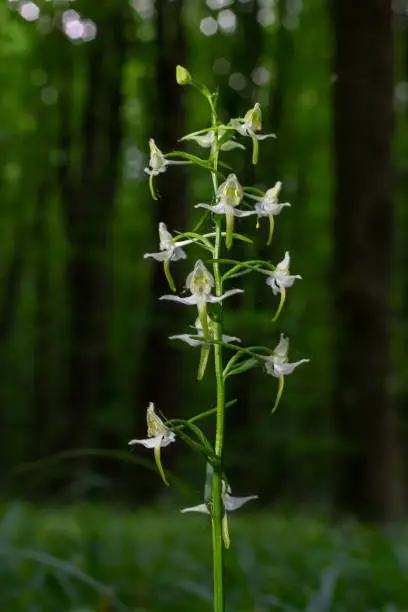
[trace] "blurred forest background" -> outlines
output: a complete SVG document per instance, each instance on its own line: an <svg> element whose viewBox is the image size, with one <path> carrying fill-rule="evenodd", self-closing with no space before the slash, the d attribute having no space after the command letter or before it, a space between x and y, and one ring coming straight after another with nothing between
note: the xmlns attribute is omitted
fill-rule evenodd
<svg viewBox="0 0 408 612"><path fill-rule="evenodd" d="M407 370L408 252L408 3L404 0L362 2L310 0L101 0L51 1L11 0L0 5L0 191L0 375L2 495L40 501L99 499L143 504L167 494L179 503L178 491L164 492L148 451L128 452L128 439L145 436L145 409L150 400L169 417L189 416L214 404L213 382L196 383L197 352L167 339L192 324L191 312L156 300L166 289L161 266L142 256L158 249L157 223L164 220L171 231L191 228L199 214L193 206L209 197L210 187L206 173L173 167L157 181L160 200L152 202L144 169L148 161L148 141L151 136L165 153L176 147L179 136L209 125L206 102L193 90L175 83L175 64L185 65L198 81L219 89L222 119L243 115L257 100L262 104L264 133L275 132L279 139L262 142L259 166L250 167L250 151L227 154L242 183L267 188L283 180L282 200L293 204L278 218L273 247L265 251L266 228L248 230L254 239L249 256L266 255L275 264L290 249L293 273L304 276L293 288L278 324L269 323L276 304L268 290L246 277L246 294L228 307L227 331L248 342L275 346L281 330L290 336L292 361L306 356L312 361L288 378L279 411L270 417L277 381L257 369L233 380L227 391L240 402L228 412L226 467L237 494L259 493L262 505L277 503L328 508L369 520L396 519L404 510L408 396ZM202 493L203 465L180 444L166 451L165 464L192 500ZM190 269L191 260L176 267L179 287ZM234 255L245 256L238 245Z"/></svg>

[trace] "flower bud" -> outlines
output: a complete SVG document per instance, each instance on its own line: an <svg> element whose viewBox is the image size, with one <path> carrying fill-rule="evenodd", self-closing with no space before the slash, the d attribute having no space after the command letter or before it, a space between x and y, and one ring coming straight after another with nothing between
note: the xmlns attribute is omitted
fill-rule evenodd
<svg viewBox="0 0 408 612"><path fill-rule="evenodd" d="M191 84L192 83L192 79L191 75L188 71L187 69L180 65L177 65L176 70L176 79L178 84L182 86Z"/></svg>

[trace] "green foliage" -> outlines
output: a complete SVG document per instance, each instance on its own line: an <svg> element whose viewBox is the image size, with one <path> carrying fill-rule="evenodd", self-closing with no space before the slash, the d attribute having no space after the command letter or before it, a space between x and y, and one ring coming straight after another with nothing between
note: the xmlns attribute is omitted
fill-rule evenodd
<svg viewBox="0 0 408 612"><path fill-rule="evenodd" d="M158 612L171 610L205 612L211 600L211 576L207 569L210 558L210 546L205 533L207 529L198 515L187 521L175 512L127 511L121 509L89 505L62 509L36 508L16 504L5 508L0 526L0 609L9 612L103 612ZM381 533L362 528L352 522L333 527L318 519L276 516L265 512L254 518L247 514L231 517L234 524L234 545L227 555L228 609L238 612L265 612L270 609L279 612L403 612L408 608L406 595L408 534L406 526Z"/></svg>

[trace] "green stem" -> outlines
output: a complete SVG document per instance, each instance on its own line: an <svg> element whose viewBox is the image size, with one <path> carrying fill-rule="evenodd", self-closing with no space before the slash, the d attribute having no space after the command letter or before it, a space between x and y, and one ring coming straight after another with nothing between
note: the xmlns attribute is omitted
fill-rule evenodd
<svg viewBox="0 0 408 612"><path fill-rule="evenodd" d="M274 352L266 347L254 347L246 348L236 345L222 341L223 340L219 341L216 337L209 342L217 347L217 345L221 345L225 347L236 351L243 354L247 354L260 360L265 360L268 358L254 352L251 348L259 350L265 350L269 353L269 357Z"/></svg>
<svg viewBox="0 0 408 612"><path fill-rule="evenodd" d="M222 322L219 318L215 325L214 340L217 342L214 347L215 372L217 391L217 404L215 454L219 461L219 469L214 470L213 481L213 507L212 522L213 556L214 586L214 612L224 612L224 606L225 602L223 584L224 571L223 564L223 547L222 522L224 511L222 499L222 476L224 432L225 398L223 366L222 343ZM217 295L222 295L222 281L218 261L214 265L214 275ZM217 219L217 234L215 244L215 259L219 257L221 238L221 223Z"/></svg>
<svg viewBox="0 0 408 612"><path fill-rule="evenodd" d="M213 567L214 589L214 612L224 612L225 608L224 583L224 573L222 521L224 513L222 497L222 483L224 432L225 396L223 368L222 339L222 307L220 303L217 320L214 327L214 338L217 343L214 347L214 355L217 397L215 453L219 463L213 474L212 499L213 500L212 517ZM223 283L218 260L220 256L222 234L221 219L216 219L216 229L213 270L214 274L216 295L221 297ZM219 155L217 139L211 152L215 171L211 173L215 195L218 190L217 175L218 155ZM217 127L217 116L212 98L209 98L211 109L213 127Z"/></svg>

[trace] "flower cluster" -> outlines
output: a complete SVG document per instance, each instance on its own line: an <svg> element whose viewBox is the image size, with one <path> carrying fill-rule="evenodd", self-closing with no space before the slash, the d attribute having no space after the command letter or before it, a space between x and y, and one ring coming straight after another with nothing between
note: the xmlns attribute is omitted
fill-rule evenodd
<svg viewBox="0 0 408 612"><path fill-rule="evenodd" d="M276 216L292 204L279 201L282 185L278 180L264 192L252 186L246 187L240 183L235 173L231 172L225 176L220 171L219 154L233 149L245 147L235 139L237 135L252 139L252 162L257 164L259 141L276 136L262 133L262 114L260 105L256 103L242 118L234 118L225 124L218 120L215 105L216 96L203 87L195 84L189 72L180 65L177 69L178 84L193 86L206 98L210 106L212 119L211 127L181 137L181 141L194 142L209 152L208 160L183 151L163 154L152 138L149 142L150 152L149 166L144 170L148 174L151 194L156 198L152 180L175 164L196 164L210 173L214 193L211 201L195 204L195 208L205 210L198 226L210 218L213 230L203 234L192 231L172 235L163 221L159 225L159 252L145 253L144 257L161 262L172 294L163 295L158 299L197 307L197 316L192 331L169 336L201 350L197 376L200 381L205 375L210 356L214 355L217 402L216 408L204 411L187 420L160 418L151 402L147 409L147 438L130 440L130 445L142 445L153 450L158 470L164 482L168 484L161 461L161 449L180 439L204 456L211 473L210 490L204 497L205 502L182 510L182 512L198 512L211 515L214 531L222 527L222 536L225 546L229 547L229 538L227 514L258 496L233 497L226 476L222 470L224 449L223 428L225 405L225 380L233 374L240 374L257 365L261 365L266 373L278 380L278 390L272 411L276 410L284 389L284 378L309 359L288 362L289 340L282 332L278 343L273 349L267 346L245 347L239 337L224 334L222 312L224 299L244 293L242 288L223 289L227 280L249 273L261 274L274 296L279 296L279 303L272 320L276 320L282 311L287 291L301 275L290 273L290 252L286 251L283 259L275 265L270 261L258 260L239 261L222 257L223 240L228 251L236 240L252 242L250 238L235 231L235 220L256 216L258 229L262 218L269 219L268 246L272 243ZM169 266L187 259L186 247L191 245L206 252L204 257L196 259L185 280L185 291L175 296L176 288ZM217 416L216 442L212 444L195 422L216 412ZM227 351L233 353L226 364L222 361Z"/></svg>

